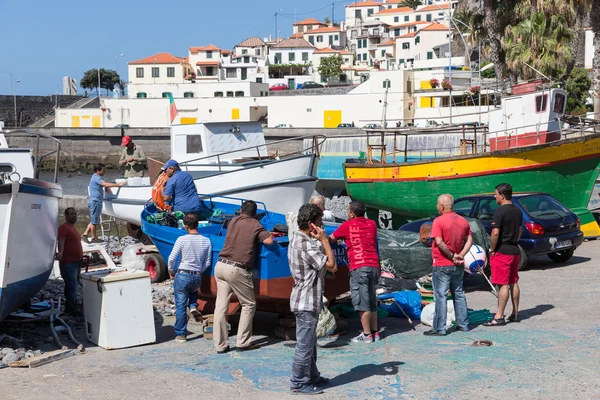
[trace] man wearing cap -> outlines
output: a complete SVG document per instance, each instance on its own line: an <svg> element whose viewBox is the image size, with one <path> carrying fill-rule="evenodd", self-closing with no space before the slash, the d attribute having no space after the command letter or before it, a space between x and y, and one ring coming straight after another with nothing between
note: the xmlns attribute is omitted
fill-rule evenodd
<svg viewBox="0 0 600 400"><path fill-rule="evenodd" d="M130 136L123 136L121 146L125 147L122 151L120 160L120 164L125 166L124 176L127 178L132 177L144 177L144 164L147 160L147 158L142 147L134 144Z"/></svg>
<svg viewBox="0 0 600 400"><path fill-rule="evenodd" d="M177 160L170 159L163 167L168 178L168 181L163 193L163 200L172 204L174 211L180 211L186 213L197 213L201 210L201 206L196 187L192 176L187 172L180 169Z"/></svg>

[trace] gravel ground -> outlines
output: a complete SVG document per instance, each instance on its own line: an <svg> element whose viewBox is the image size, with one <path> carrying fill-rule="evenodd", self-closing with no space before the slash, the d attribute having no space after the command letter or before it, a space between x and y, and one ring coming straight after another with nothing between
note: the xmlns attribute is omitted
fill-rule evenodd
<svg viewBox="0 0 600 400"><path fill-rule="evenodd" d="M600 254L600 242L585 242L568 263L555 264L545 257L531 261L531 269L521 272L521 322L493 328L477 326L467 333L455 332L440 338L422 336L427 327L417 324L413 332L405 319L388 318L381 321L385 336L382 341L364 345L349 344L349 338L359 331L357 320L350 320L348 333L332 344L318 349L318 366L323 375L332 378L321 399L371 398L378 399L406 398L415 399L501 399L505 398L550 399L600 398L600 382L598 378L600 351L600 324L595 316L596 299L600 296L598 258ZM88 344L87 353L30 370L10 368L0 370L0 392L3 399L62 399L185 398L219 399L228 398L261 399L280 399L293 398L288 394L289 380L294 344L273 338L272 332L277 323L277 315L257 313L254 325L255 339L265 344L262 349L244 353L235 351L217 356L211 341L202 338L200 325L188 324L190 333L188 343L175 343L172 326L174 317L156 316L157 344L109 351ZM496 299L478 282L474 282L466 294L470 309L496 309ZM492 340L492 347L471 347L473 340Z"/></svg>

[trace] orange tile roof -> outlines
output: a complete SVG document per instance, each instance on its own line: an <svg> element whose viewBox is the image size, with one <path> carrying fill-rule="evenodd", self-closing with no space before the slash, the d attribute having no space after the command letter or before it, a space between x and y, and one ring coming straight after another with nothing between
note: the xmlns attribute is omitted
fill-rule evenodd
<svg viewBox="0 0 600 400"><path fill-rule="evenodd" d="M273 48L314 48L314 46L307 41L302 38L287 38L274 45Z"/></svg>
<svg viewBox="0 0 600 400"><path fill-rule="evenodd" d="M265 44L263 40L258 37L250 37L237 45L236 47L255 47L264 46Z"/></svg>
<svg viewBox="0 0 600 400"><path fill-rule="evenodd" d="M405 2L405 0L388 0L386 1L385 1L384 5L391 4L401 4Z"/></svg>
<svg viewBox="0 0 600 400"><path fill-rule="evenodd" d="M344 55L353 55L354 53L350 51L346 50L343 50L339 51L339 54Z"/></svg>
<svg viewBox="0 0 600 400"><path fill-rule="evenodd" d="M201 66L212 66L219 65L220 63L220 61L198 61L196 64L196 65Z"/></svg>
<svg viewBox="0 0 600 400"><path fill-rule="evenodd" d="M400 36L399 36L395 39L404 38L410 38L415 36L421 31L417 31L415 32L411 32L407 34Z"/></svg>
<svg viewBox="0 0 600 400"><path fill-rule="evenodd" d="M216 46L212 44L207 45L209 46L199 47L190 47L189 50L190 52L195 53L202 51L217 51L222 50Z"/></svg>
<svg viewBox="0 0 600 400"><path fill-rule="evenodd" d="M448 31L448 27L442 24L436 23L431 23L431 24L421 29L423 31Z"/></svg>
<svg viewBox="0 0 600 400"><path fill-rule="evenodd" d="M380 2L376 1L358 1L356 2L345 6L348 7L360 7L379 6L383 6L384 4Z"/></svg>
<svg viewBox="0 0 600 400"><path fill-rule="evenodd" d="M326 25L326 24L314 18L307 18L303 20L295 23L293 24L294 26L305 25L318 25L316 24L322 25Z"/></svg>
<svg viewBox="0 0 600 400"><path fill-rule="evenodd" d="M386 46L395 45L396 41L395 39L391 39L387 41L382 43L377 44L378 47L382 46Z"/></svg>
<svg viewBox="0 0 600 400"><path fill-rule="evenodd" d="M186 61L186 57L178 57L174 56L169 53L164 52L162 53L158 53L152 56L147 57L139 60L128 62L128 64L178 64Z"/></svg>
<svg viewBox="0 0 600 400"><path fill-rule="evenodd" d="M421 24L428 24L431 22L423 21L417 21L413 22L405 23L402 24L390 26L389 29L391 29L407 27L413 26Z"/></svg>
<svg viewBox="0 0 600 400"><path fill-rule="evenodd" d="M445 3L447 4L443 4L439 5L439 7L436 5L429 5L427 6L416 10L415 12L424 12L440 10L440 8L443 9L447 9L449 8L449 4Z"/></svg>
<svg viewBox="0 0 600 400"><path fill-rule="evenodd" d="M375 16L380 15L392 14L411 13L415 11L412 8L408 7L397 7L395 8L385 9L378 12L374 14Z"/></svg>
<svg viewBox="0 0 600 400"><path fill-rule="evenodd" d="M303 38L303 33L297 32L299 33L295 33L289 38Z"/></svg>
<svg viewBox="0 0 600 400"><path fill-rule="evenodd" d="M304 34L323 33L327 33L340 32L340 28L338 27L328 26L326 27L321 27L317 29L311 30L304 33Z"/></svg>
<svg viewBox="0 0 600 400"><path fill-rule="evenodd" d="M331 49L330 47L325 47L327 48L319 49L315 50L314 53L339 53L339 51Z"/></svg>

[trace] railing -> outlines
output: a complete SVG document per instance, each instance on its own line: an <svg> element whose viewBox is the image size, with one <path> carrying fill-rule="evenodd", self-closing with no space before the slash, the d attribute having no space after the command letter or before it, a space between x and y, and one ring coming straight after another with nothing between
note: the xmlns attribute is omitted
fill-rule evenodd
<svg viewBox="0 0 600 400"><path fill-rule="evenodd" d="M41 163L44 158L53 154L56 154L54 169L54 177L53 182L57 183L58 179L59 165L61 145L60 141L52 136L29 129L11 129L2 131L3 134L9 134L15 137L26 137L35 136L36 140L34 160L35 179L39 179ZM56 146L56 149L39 156L40 146L40 138L48 139L55 142Z"/></svg>
<svg viewBox="0 0 600 400"><path fill-rule="evenodd" d="M595 120L566 115L543 123L539 123L489 132L487 126L478 126L465 124L453 127L447 127L434 131L422 131L402 129L367 130L367 164L380 163L387 164L387 156L392 154L392 162L396 164L396 154L403 154L403 162L408 162L409 154L419 153L419 160L423 159L423 149L408 149L408 140L410 136L451 134L462 134L460 141L460 147L436 148L427 151L435 153L433 158L441 158L457 155L452 152L438 157L438 151L443 150L451 150L460 149L460 155L467 155L470 149L471 154L476 154L480 151L487 152L490 145L488 141L492 133L497 145L515 140L515 147L519 147L519 132L512 135L506 132L520 130L524 128L535 127L536 144L540 144L541 135L560 133L561 140L573 136L600 133L600 120ZM548 125L555 122L559 124L557 130L540 133L541 124ZM393 135L393 151L388 153L385 141L386 135ZM404 149L397 149L398 135L404 136ZM379 137L380 143L371 144L370 139ZM380 151L380 159L374 158L374 151ZM569 128L563 128L564 121L570 124ZM478 136L482 138L483 143L479 145L477 140ZM499 136L500 132L506 135ZM467 129L473 129L469 133ZM526 138L531 139L533 135ZM572 127L574 123L578 125Z"/></svg>
<svg viewBox="0 0 600 400"><path fill-rule="evenodd" d="M187 171L189 166L202 165L195 162L217 158L218 171L222 171L222 164L230 166L233 164L227 163L222 163L222 157L226 155L238 153L251 150L256 150L257 154L256 158L249 159L248 161L257 161L260 165L273 162L285 158L289 158L301 154L315 154L318 158L320 155L320 147L326 139L326 135L305 135L301 136L295 137L272 142L250 147L202 157L200 158L190 160L180 164L180 167L184 167ZM312 146L309 148L302 148L301 150L280 155L278 150L274 156L268 156L261 155L261 149L266 149L266 147L293 141L303 141L307 138L312 138Z"/></svg>

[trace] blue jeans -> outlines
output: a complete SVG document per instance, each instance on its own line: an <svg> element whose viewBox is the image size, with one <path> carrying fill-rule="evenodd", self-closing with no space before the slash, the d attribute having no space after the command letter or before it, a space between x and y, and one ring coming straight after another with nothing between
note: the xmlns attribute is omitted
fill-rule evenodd
<svg viewBox="0 0 600 400"><path fill-rule="evenodd" d="M432 281L434 290L435 310L433 330L442 333L446 333L447 301L446 293L449 289L453 298L457 327L464 330L468 330L469 320L468 322L467 303L463 288L463 281L464 271L463 267L450 266L448 267L433 267L433 277Z"/></svg>
<svg viewBox="0 0 600 400"><path fill-rule="evenodd" d="M201 279L201 275L196 275L180 273L178 272L175 276L173 285L176 310L176 321L174 325L174 329L177 336L185 336L188 319L187 314L187 308L193 309L197 308L198 293L197 292L200 287Z"/></svg>
<svg viewBox="0 0 600 400"><path fill-rule="evenodd" d="M295 313L296 319L296 344L294 358L292 367L291 390L300 389L319 379L320 375L316 365L317 357L317 352L316 348L317 340L317 336L316 332L319 313L313 312L302 311Z"/></svg>
<svg viewBox="0 0 600 400"><path fill-rule="evenodd" d="M76 311L77 307L77 278L80 271L81 266L81 262L72 262L64 263L60 262L59 265L61 276L64 282L64 294L66 301L66 310L71 311Z"/></svg>

